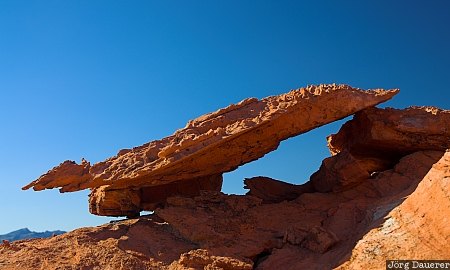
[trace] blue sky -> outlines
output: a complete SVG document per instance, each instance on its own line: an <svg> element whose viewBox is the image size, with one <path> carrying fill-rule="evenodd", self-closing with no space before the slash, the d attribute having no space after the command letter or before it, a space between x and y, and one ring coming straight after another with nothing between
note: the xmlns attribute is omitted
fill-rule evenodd
<svg viewBox="0 0 450 270"><path fill-rule="evenodd" d="M119 149L132 147L169 135L193 118L249 97L265 97L310 84L325 83L343 83L362 88L401 88L401 93L385 105L402 108L412 105L432 105L450 109L450 96L447 89L450 84L450 1L167 1L35 1L5 0L0 2L0 182L1 213L0 234L24 227L34 230L71 229L105 223L110 219L88 214L87 192L59 194L57 190L39 192L21 191L21 187L66 159L79 161L83 157L94 163L116 154ZM284 142L278 150L225 176L224 192L241 194L243 177L262 175L302 184L328 154L325 137L338 130L342 120Z"/></svg>

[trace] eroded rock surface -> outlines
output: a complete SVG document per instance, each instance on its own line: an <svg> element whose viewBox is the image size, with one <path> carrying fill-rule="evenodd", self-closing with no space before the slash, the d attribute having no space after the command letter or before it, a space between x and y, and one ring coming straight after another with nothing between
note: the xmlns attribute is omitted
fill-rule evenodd
<svg viewBox="0 0 450 270"><path fill-rule="evenodd" d="M180 183L170 182L158 190L126 189L131 194L125 194L121 189L101 190L113 187L107 185L95 188L91 196L99 200L90 207L102 205L101 211L117 211L133 213L143 198L156 209L152 215L120 221L93 228L83 228L53 238L11 242L0 245L0 269L161 269L171 270L224 269L228 270L267 269L385 269L385 259L450 259L450 226L448 226L450 206L450 150L445 150L448 124L436 131L431 123L442 121L444 112L428 113L426 109L415 109L420 113L411 113L411 109L393 112L396 117L374 121L376 128L370 129L371 122L357 120L359 116L376 117L391 110L368 109L344 125L331 146L338 150L335 155L324 160L318 171L312 175L310 181L302 185L292 185L266 177L257 177L244 180L250 192L246 195L226 195L219 192L222 179L221 174L211 175ZM416 125L413 132L408 133L395 122L406 118L410 124L421 122L432 138L425 142L426 135L420 133ZM85 177L87 163L74 167L68 163L67 174L73 177ZM359 124L364 137L353 143L344 140L356 139L356 129L350 127ZM182 185L196 182L194 187L185 186L186 192L177 192ZM386 127L386 134L371 136L382 131L382 124ZM367 150L374 137L379 143ZM156 192L150 196L144 196L138 192ZM412 144L414 138L419 138L418 145ZM404 133L405 138L398 137L396 133ZM397 137L398 149L392 142ZM165 197L163 201L156 196Z"/></svg>
<svg viewBox="0 0 450 270"><path fill-rule="evenodd" d="M449 244L450 240L449 214L450 208L450 152L446 152L444 156L432 167L414 191L405 199L399 201L397 206L385 216L380 217L379 224L366 233L357 243L350 256L338 269L372 269L375 264L381 270L388 259L408 260L412 258L419 260L448 260L450 256ZM384 211L388 211L391 207L384 209L380 208Z"/></svg>
<svg viewBox="0 0 450 270"><path fill-rule="evenodd" d="M391 157L397 158L416 151L425 150L437 150L444 151L450 148L450 111L446 110L442 110L434 107L411 107L403 110L390 108L382 109L373 107L361 111L355 114L354 119L345 123L337 134L329 136L328 141L329 148L332 154L336 154L346 149L354 155L361 156L379 156L386 160L390 154Z"/></svg>
<svg viewBox="0 0 450 270"><path fill-rule="evenodd" d="M267 177L257 176L259 177L246 178L244 181L244 188L249 190L247 194L261 199L265 203L273 203L280 202L286 200L292 200L304 193L314 191L314 189L310 182L302 185L298 185L292 184L277 180Z"/></svg>
<svg viewBox="0 0 450 270"><path fill-rule="evenodd" d="M450 152L432 151L419 151L404 157L393 167L346 189L330 192L306 192L292 200L275 203L263 203L262 199L249 195L225 195L219 192L205 191L193 198L177 196L168 198L165 206L157 209L153 215L121 221L92 228L83 228L53 238L14 242L0 246L0 269L73 269L225 269L229 270L270 269L385 269L384 260L393 257L400 259L414 258L441 259L450 257L448 246L450 234L446 221L450 207Z"/></svg>
<svg viewBox="0 0 450 270"><path fill-rule="evenodd" d="M60 187L61 192L75 191L89 188L93 189L90 199L91 212L98 215L127 216L137 215L141 210L152 210L170 195L182 195L186 186L197 182L201 179L210 178L235 169L239 166L257 159L276 149L281 141L342 118L392 98L399 90L375 90L365 91L345 85L332 85L307 86L284 94L261 99L251 98L212 113L204 115L188 123L185 128L178 130L171 136L130 149L121 150L116 156L92 165L85 160L79 165L72 161L65 161L25 187L40 190ZM201 190L217 190L217 185L207 185L203 183L197 190L191 190L183 195L196 195ZM154 196L158 198L150 198L145 196Z"/></svg>
<svg viewBox="0 0 450 270"><path fill-rule="evenodd" d="M156 186L124 189L113 189L108 186L102 186L97 188L93 188L89 196L89 211L93 214L105 216L122 216L133 217L138 216L142 209L152 210L164 203L167 197L180 195L192 197L200 195L200 191L204 190L215 191L220 191L222 187L222 183L223 179L221 174L195 178L188 181L178 181Z"/></svg>

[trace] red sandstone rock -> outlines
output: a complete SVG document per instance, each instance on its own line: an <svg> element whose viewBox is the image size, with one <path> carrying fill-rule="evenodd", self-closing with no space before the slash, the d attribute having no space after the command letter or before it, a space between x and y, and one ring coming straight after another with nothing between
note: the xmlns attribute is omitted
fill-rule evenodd
<svg viewBox="0 0 450 270"><path fill-rule="evenodd" d="M173 135L161 140L154 141L132 149L121 150L116 156L91 166L85 162L81 166L67 161L23 188L27 189L31 187L35 190L60 187L63 192L108 185L115 189L126 187L153 186L180 180L212 175L233 170L241 165L259 158L265 154L276 149L280 141L305 132L322 125L345 117L365 108L373 106L392 98L399 90L378 90L364 91L344 85L321 85L298 89L282 95L268 97L261 100L250 98L213 113L207 114L189 122L185 128L179 130ZM65 176L69 172L70 182Z"/></svg>
<svg viewBox="0 0 450 270"><path fill-rule="evenodd" d="M196 190L183 193L186 186L206 178L215 179L224 172L232 171L241 165L255 160L276 149L281 141L325 124L345 117L365 108L384 102L394 96L399 90L379 90L364 91L344 85L319 85L298 89L282 95L268 97L260 100L251 98L212 113L207 114L189 122L186 127L177 131L171 136L136 147L119 151L118 155L93 165L85 161L80 165L70 161L66 161L23 188L38 190L60 187L61 192L75 191L89 188L94 189L90 197L90 209L93 214L119 216L123 215L132 216L136 215L142 210L154 210L155 206L164 202L167 196L181 194L188 195L197 194L202 190L217 190L217 185L199 185ZM158 198L150 198L156 194ZM188 182L180 188L183 182Z"/></svg>
<svg viewBox="0 0 450 270"><path fill-rule="evenodd" d="M233 270L249 270L253 269L251 261L245 260L244 261L227 257L215 256L210 255L208 251L203 249L199 249L190 251L181 255L180 259L169 266L169 270L179 270L202 269L210 269Z"/></svg>
<svg viewBox="0 0 450 270"><path fill-rule="evenodd" d="M273 203L280 202L286 200L292 200L296 198L302 194L306 192L312 192L314 187L309 183L302 185L296 185L273 179L272 178L259 176L259 177L246 178L244 181L244 188L249 190L246 195L251 195L256 197L262 199L264 203Z"/></svg>
<svg viewBox="0 0 450 270"><path fill-rule="evenodd" d="M384 260L391 256L399 258L449 258L450 252L447 248L449 231L446 221L450 205L449 192L450 154L437 151L420 151L402 158L395 167L341 191L322 193L307 192L290 201L263 204L261 199L248 195L226 195L216 192L201 192L200 196L190 198L177 196L169 198L164 208L157 208L154 215L117 222L93 228L84 228L51 238L19 241L14 242L15 250L0 247L0 269L54 269L58 268L95 269L240 269L329 269L337 267L344 269L384 269Z"/></svg>
<svg viewBox="0 0 450 270"><path fill-rule="evenodd" d="M319 226L312 228L300 245L312 251L320 253L324 253L329 250L332 246L336 244L339 240L336 235L332 232L323 228Z"/></svg>
<svg viewBox="0 0 450 270"><path fill-rule="evenodd" d="M222 174L196 178L189 181L180 181L152 187L143 187L139 189L122 189L116 190L112 189L108 186L104 186L92 189L89 198L89 211L93 214L107 216L124 216L133 217L138 216L141 209L154 209L164 203L167 197L181 195L193 197L200 195L200 190L220 191L222 186Z"/></svg>
<svg viewBox="0 0 450 270"><path fill-rule="evenodd" d="M357 242L348 261L341 265L338 269L374 269L372 268L384 269L385 261L389 259L442 260L450 258L450 252L449 248L450 238L449 213L450 205L450 152L447 152L431 169L413 192L405 199L398 199L392 207L388 205L384 212L390 212L386 215L382 214L378 225L374 228L368 228L368 232Z"/></svg>
<svg viewBox="0 0 450 270"><path fill-rule="evenodd" d="M397 158L416 151L425 150L437 150L444 151L450 148L450 111L431 107L411 107L403 110L388 108L389 109L369 108L356 113L353 119L344 124L338 133L333 135L329 136L328 141L329 148L333 155L346 149L354 155L359 156L379 156L385 159L389 158L387 155Z"/></svg>
<svg viewBox="0 0 450 270"><path fill-rule="evenodd" d="M7 240L2 240L2 244L5 245L3 246L9 248L11 246L9 241Z"/></svg>
<svg viewBox="0 0 450 270"><path fill-rule="evenodd" d="M338 134L331 137L330 146L335 155L325 160L318 172L311 177L311 181L300 187L260 176L245 181L250 190L247 195L225 195L219 192L222 179L221 172L188 178L178 181L164 181L152 187L146 178L133 179L127 188L121 186L125 181L118 178L105 180L115 184L95 186L90 198L92 212L115 215L122 214L133 215L141 208L156 208L154 214L136 219L125 220L93 228L85 228L47 239L23 240L12 243L13 249L0 244L0 269L165 269L169 270L216 269L238 270L257 269L385 269L385 259L450 259L450 229L448 222L450 203L450 152L444 152L448 139L448 112L435 109L414 108L403 111L392 110L366 109L345 125ZM67 161L34 183L38 189L60 183L66 189L79 188L86 183L92 183L92 168L85 160L80 166ZM103 164L111 177L125 168L111 166L130 151L126 150ZM226 146L240 146L229 142L242 140L240 136L219 139L213 146L220 147L223 139ZM180 165L169 160L167 164L154 169L168 172ZM185 170L193 175L194 161L186 162L181 158L181 164L188 166ZM276 120L272 121L259 129L265 137ZM164 148L163 155L172 155L171 147ZM140 148L129 159L137 158ZM129 172L142 170L132 166ZM143 186L135 186L138 180L142 180ZM249 133L255 135L254 130L250 128Z"/></svg>
<svg viewBox="0 0 450 270"><path fill-rule="evenodd" d="M310 177L311 184L314 190L321 192L339 191L361 183L363 181L367 179L376 172L388 169L391 165L389 161L384 160L380 158L362 157L356 158L346 150L324 160L319 170Z"/></svg>
<svg viewBox="0 0 450 270"><path fill-rule="evenodd" d="M448 213L450 198L450 183L445 178L449 174L450 158L449 152L443 158L443 152L433 151L425 151L412 154L401 159L399 163L393 169L382 172L372 179L364 181L360 184L344 191L329 193L306 193L300 196L299 200L303 201L306 209L302 211L302 216L309 209L316 207L327 213L327 217L321 223L321 228L334 234L338 240L324 254L307 252L293 245L284 245L281 249L275 248L270 255L255 269L385 269L385 260L394 258L403 259L441 259L450 257L450 251L445 245L448 241L448 229L442 227L446 220L444 216ZM389 216L397 211L403 211L405 206L414 206L408 212L407 217L395 224L389 220ZM425 183L436 187L423 194L420 198L416 197ZM444 235L435 246L428 239L435 239L439 235ZM434 181L428 181L429 175L435 175ZM422 209L420 217L416 214L418 207ZM422 216L430 216L429 221ZM300 233L300 240L305 234ZM437 197L431 194L437 192ZM440 210L439 214L432 213ZM294 243L302 242L297 239ZM433 212L428 210L434 208Z"/></svg>

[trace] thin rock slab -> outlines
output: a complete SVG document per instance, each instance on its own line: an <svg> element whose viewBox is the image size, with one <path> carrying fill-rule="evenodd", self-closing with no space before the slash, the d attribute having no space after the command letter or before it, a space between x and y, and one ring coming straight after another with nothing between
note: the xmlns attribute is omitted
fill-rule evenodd
<svg viewBox="0 0 450 270"><path fill-rule="evenodd" d="M115 156L91 166L86 160L79 165L72 161L65 161L23 188L38 190L60 188L60 192L68 192L108 185L114 189L162 185L173 181L186 180L231 171L239 166L257 159L276 149L281 141L323 125L343 118L365 108L374 106L388 100L398 93L398 89L390 90L377 89L366 91L346 85L331 85L310 86L291 91L287 93L262 99L250 98L190 121L185 128L178 130L171 136L130 149L123 149Z"/></svg>

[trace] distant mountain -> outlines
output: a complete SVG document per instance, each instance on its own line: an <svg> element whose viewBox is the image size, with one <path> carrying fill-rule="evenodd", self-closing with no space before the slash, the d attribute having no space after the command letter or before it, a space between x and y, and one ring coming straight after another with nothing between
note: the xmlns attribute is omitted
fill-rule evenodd
<svg viewBox="0 0 450 270"><path fill-rule="evenodd" d="M53 234L58 235L65 233L65 231L56 230L56 231L35 232L31 231L27 228L23 228L3 235L0 235L0 241L3 240L14 241L23 239L42 238L46 238L52 236Z"/></svg>

